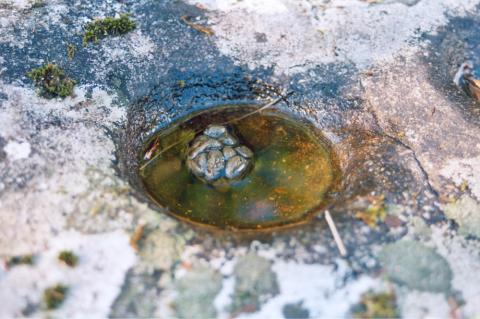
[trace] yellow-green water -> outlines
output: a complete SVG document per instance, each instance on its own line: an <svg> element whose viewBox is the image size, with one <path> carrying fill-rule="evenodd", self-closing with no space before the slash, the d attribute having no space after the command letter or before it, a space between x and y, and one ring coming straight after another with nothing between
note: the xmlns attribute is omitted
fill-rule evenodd
<svg viewBox="0 0 480 319"><path fill-rule="evenodd" d="M209 185L196 178L187 168L185 161L189 143L210 124L219 124L241 117L255 109L255 107L243 106L228 106L200 112L178 121L165 130L159 132L146 143L142 156L149 152L149 159L142 159L140 175L151 198L159 204L167 208L176 216L189 221L229 229L258 229L285 225L300 222L306 219L326 202L326 195L333 185L338 173L329 148L322 139L321 135L310 126L277 111L271 110L263 111L228 124L240 141L254 152L254 167L241 181L219 187Z"/></svg>

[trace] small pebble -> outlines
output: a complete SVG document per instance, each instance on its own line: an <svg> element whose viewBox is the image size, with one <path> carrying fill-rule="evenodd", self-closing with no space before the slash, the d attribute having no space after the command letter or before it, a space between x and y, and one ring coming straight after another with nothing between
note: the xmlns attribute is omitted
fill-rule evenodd
<svg viewBox="0 0 480 319"><path fill-rule="evenodd" d="M199 176L203 176L207 166L207 157L206 153L202 153L195 158L193 159L188 159L188 164L191 169L195 174Z"/></svg>
<svg viewBox="0 0 480 319"><path fill-rule="evenodd" d="M248 161L240 156L237 155L229 159L226 165L225 172L225 176L230 179L232 179L238 177L243 173L246 171L248 165Z"/></svg>
<svg viewBox="0 0 480 319"><path fill-rule="evenodd" d="M195 158L201 153L208 150L217 150L221 149L223 145L219 141L212 139L207 139L196 148L192 148L190 153L189 156L190 160Z"/></svg>
<svg viewBox="0 0 480 319"><path fill-rule="evenodd" d="M222 152L217 150L213 150L208 153L207 164L206 170L205 173L205 177L208 181L212 181L217 179L220 177L225 164L225 160L224 160Z"/></svg>
<svg viewBox="0 0 480 319"><path fill-rule="evenodd" d="M238 141L231 135L227 133L222 137L221 136L220 140L224 145L229 146L233 146L237 145Z"/></svg>
<svg viewBox="0 0 480 319"><path fill-rule="evenodd" d="M240 147L235 148L236 152L240 155L245 158L251 158L253 157L253 153L248 147L244 146L240 146Z"/></svg>
<svg viewBox="0 0 480 319"><path fill-rule="evenodd" d="M191 146L191 149L195 149L199 147L202 144L210 139L209 137L204 135L201 135L196 138Z"/></svg>
<svg viewBox="0 0 480 319"><path fill-rule="evenodd" d="M224 148L223 151L224 158L227 160L236 155L237 155L237 153L232 147L228 147L228 146Z"/></svg>
<svg viewBox="0 0 480 319"><path fill-rule="evenodd" d="M218 138L222 136L227 133L226 127L219 125L210 125L204 132L205 135L214 138Z"/></svg>

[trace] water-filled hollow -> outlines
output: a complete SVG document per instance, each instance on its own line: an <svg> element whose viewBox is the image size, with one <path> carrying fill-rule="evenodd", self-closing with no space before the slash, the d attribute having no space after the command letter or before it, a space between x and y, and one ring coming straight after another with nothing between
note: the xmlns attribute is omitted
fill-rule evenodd
<svg viewBox="0 0 480 319"><path fill-rule="evenodd" d="M307 122L275 109L269 109L257 112L258 107L251 105L228 105L193 113L152 134L145 142L139 156L139 177L150 199L161 207L166 207L171 214L183 220L223 229L253 230L298 224L307 221L329 203L329 193L336 187L340 172L336 162L336 158L328 142L317 129ZM192 173L187 163L193 142L210 126L224 124L241 146L245 146L253 152L251 167L241 178L220 182L210 183Z"/></svg>

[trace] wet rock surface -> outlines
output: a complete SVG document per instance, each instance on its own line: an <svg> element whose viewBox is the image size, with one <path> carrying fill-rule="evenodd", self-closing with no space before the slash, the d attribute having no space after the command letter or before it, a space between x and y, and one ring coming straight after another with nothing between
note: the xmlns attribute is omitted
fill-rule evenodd
<svg viewBox="0 0 480 319"><path fill-rule="evenodd" d="M395 312L404 317L476 317L480 316L478 275L480 243L477 216L480 199L480 106L455 79L462 64L470 62L472 75L479 79L479 0L359 1L164 1L4 0L0 5L0 261L0 317L108 317L246 317L343 317L371 291L395 295ZM242 103L261 105L290 91L295 93L275 107L309 121L322 130L337 155L344 179L329 208L349 253L346 258L340 258L321 213L301 228L243 237L211 233L170 218L167 208L152 207L138 179L139 151L154 132L192 112L220 105ZM72 96L56 99L41 98L26 73L49 62L57 64L76 84ZM97 17L118 17L125 12L136 22L135 30L83 46L82 39L86 25ZM44 290L59 284L69 288L61 307L48 311L41 307ZM79 259L74 269L58 262L58 252L72 250ZM236 154L222 142L223 150L214 157L223 158L225 167L230 159L244 155L239 148ZM32 263L12 266L10 259L33 255ZM209 159L205 153L198 165L204 167ZM186 25L180 17L191 17ZM181 164L173 162L170 170Z"/></svg>

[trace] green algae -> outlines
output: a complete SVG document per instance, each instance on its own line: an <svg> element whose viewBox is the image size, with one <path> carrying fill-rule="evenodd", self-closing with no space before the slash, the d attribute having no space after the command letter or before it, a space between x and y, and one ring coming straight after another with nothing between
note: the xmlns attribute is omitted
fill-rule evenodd
<svg viewBox="0 0 480 319"><path fill-rule="evenodd" d="M419 242L403 240L385 246L380 252L379 257L381 263L388 277L395 282L416 290L443 293L448 293L451 289L452 272L446 260L433 249L423 245Z"/></svg>
<svg viewBox="0 0 480 319"><path fill-rule="evenodd" d="M249 106L227 106L212 110L204 111L180 120L168 128L159 132L148 141L142 153L140 176L151 198L162 206L166 206L176 216L189 221L227 229L260 229L302 222L320 207L327 203L327 196L338 175L334 159L327 144L319 133L306 124L274 110L264 111L227 124L238 138L254 152L254 164L250 172L241 180L230 184L217 187L208 185L197 178L189 171L185 163L186 155L190 142L210 124L219 124L237 119L257 108Z"/></svg>
<svg viewBox="0 0 480 319"><path fill-rule="evenodd" d="M136 28L136 22L131 19L128 14L121 14L118 18L112 17L108 17L101 19L96 19L95 21L91 22L86 25L85 30L83 37L83 44L86 45L90 42L98 43L100 39L104 38L108 36L116 36L124 34L130 32Z"/></svg>
<svg viewBox="0 0 480 319"><path fill-rule="evenodd" d="M48 63L40 67L33 69L29 72L27 74L28 77L33 80L36 86L40 90L40 95L47 98L60 97L64 98L71 95L73 92L74 87L76 83L74 79L69 78L62 69L55 64L52 63Z"/></svg>
<svg viewBox="0 0 480 319"><path fill-rule="evenodd" d="M352 314L353 318L399 318L398 308L396 303L396 299L395 294L386 292L380 293L368 292L362 295L360 302L352 307Z"/></svg>
<svg viewBox="0 0 480 319"><path fill-rule="evenodd" d="M44 290L43 297L43 303L45 308L49 310L55 309L62 305L65 299L66 295L68 291L68 287L65 286L61 284L57 284L57 285L48 288Z"/></svg>

